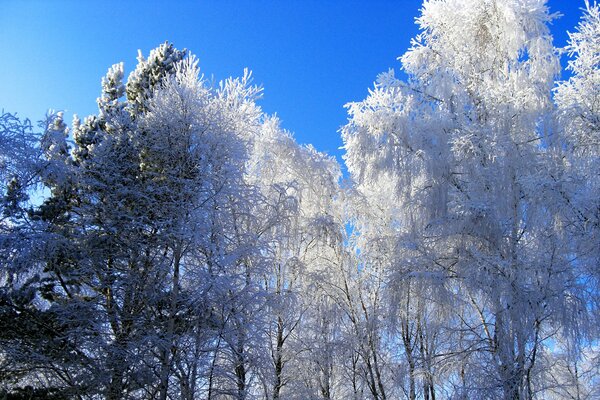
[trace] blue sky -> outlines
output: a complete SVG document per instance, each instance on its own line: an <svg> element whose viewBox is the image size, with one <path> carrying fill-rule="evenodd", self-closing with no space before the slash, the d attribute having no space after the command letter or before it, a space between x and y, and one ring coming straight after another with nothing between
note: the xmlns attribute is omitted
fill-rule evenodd
<svg viewBox="0 0 600 400"><path fill-rule="evenodd" d="M259 102L266 112L279 114L285 128L293 132L300 143L311 143L318 149L340 157L341 140L337 129L348 120L343 104L363 99L378 73L400 66L396 59L410 46L410 40L418 32L413 20L419 14L420 0L376 1L291 0L219 1L134 1L0 0L0 108L34 120L41 120L47 109L64 110L69 121L74 112L83 117L96 111L95 99L99 95L101 78L112 64L123 61L127 72L135 66L138 48L145 54L166 40L197 55L204 74L217 80L241 75L245 66L253 71L254 82L264 87L264 98ZM556 46L565 46L567 29L573 31L580 17L583 0L549 0L550 10L564 14L552 27Z"/></svg>

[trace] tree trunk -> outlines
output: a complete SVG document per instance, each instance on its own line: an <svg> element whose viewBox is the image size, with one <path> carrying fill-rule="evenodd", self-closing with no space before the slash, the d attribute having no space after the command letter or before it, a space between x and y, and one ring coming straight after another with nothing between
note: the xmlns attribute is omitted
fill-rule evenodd
<svg viewBox="0 0 600 400"><path fill-rule="evenodd" d="M121 353L120 355L116 355L112 357L112 361L114 364L111 368L111 378L106 397L109 400L119 400L123 398L124 384L125 356L124 358L123 354L124 350L124 346L117 345L116 352Z"/></svg>
<svg viewBox="0 0 600 400"><path fill-rule="evenodd" d="M282 378L283 366L282 351L284 343L283 330L283 321L281 317L282 316L278 316L277 327L276 348L274 356L275 380L273 390L273 400L280 400L280 393L282 386Z"/></svg>
<svg viewBox="0 0 600 400"><path fill-rule="evenodd" d="M212 400L213 394L214 382L216 365L220 347L221 343L222 333L222 327L221 329L216 346L214 352L213 358L211 362L211 366L209 371L208 386L208 391L207 400Z"/></svg>
<svg viewBox="0 0 600 400"><path fill-rule="evenodd" d="M235 368L236 381L237 391L237 400L245 400L246 396L246 373L245 356L244 339L243 335L240 331L238 334L238 342L236 354L236 360L237 362Z"/></svg>
<svg viewBox="0 0 600 400"><path fill-rule="evenodd" d="M179 283L179 275L180 263L182 254L179 245L174 251L173 271L173 275L170 306L169 317L166 335L166 340L162 353L159 394L159 400L166 400L168 392L168 383L172 358L175 350L174 343L175 321L177 310Z"/></svg>

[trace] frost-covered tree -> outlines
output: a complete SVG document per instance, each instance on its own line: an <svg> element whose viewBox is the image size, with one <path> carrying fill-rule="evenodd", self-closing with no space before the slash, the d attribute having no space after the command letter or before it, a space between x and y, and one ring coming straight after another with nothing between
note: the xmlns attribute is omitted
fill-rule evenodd
<svg viewBox="0 0 600 400"><path fill-rule="evenodd" d="M591 4L586 1L586 9L581 21L575 32L569 34L570 39L566 50L572 58L568 63L567 69L573 74L567 81L560 82L556 90L555 99L559 109L559 117L563 122L564 136L570 151L576 156L589 156L598 155L600 143L599 137L600 115L598 100L598 96L600 81L600 61L598 57L600 46L598 39L600 35L600 11L598 3Z"/></svg>
<svg viewBox="0 0 600 400"><path fill-rule="evenodd" d="M263 280L264 289L269 300L264 317L267 343L268 363L262 373L266 388L264 396L271 399L316 398L320 389L308 387L304 378L313 379L308 369L315 343L308 333L309 320L320 317L311 314L317 310L318 289L314 283L328 273L327 269L340 245L341 220L337 217L334 204L338 191L339 166L335 160L317 151L311 146L299 146L289 134L281 129L277 120L271 117L265 121L259 134L254 142L247 178L262 194L262 202L254 210L263 222L260 226L260 234L266 245L263 250L265 265ZM322 354L313 354L318 360Z"/></svg>
<svg viewBox="0 0 600 400"><path fill-rule="evenodd" d="M553 174L560 197L566 245L571 251L571 264L582 286L581 290L573 294L580 301L585 302L587 313L579 313L576 327L561 340L564 345L556 360L551 374L553 385L549 385L549 391L555 395L572 396L576 398L594 398L593 386L597 385L598 371L589 367L599 361L597 349L594 345L599 333L600 324L598 318L600 277L599 273L600 259L600 180L597 171L600 165L600 5L586 1L584 13L575 33L569 33L569 42L566 49L570 56L567 68L573 74L567 81L559 82L555 92L556 112L560 133L556 146L563 168Z"/></svg>
<svg viewBox="0 0 600 400"><path fill-rule="evenodd" d="M343 129L348 167L360 195L365 197L369 212L359 209L360 252L365 259L364 270L383 262L389 276L387 288L408 303L411 279L440 288L420 301L449 305L456 311L454 332L464 332L449 353L459 354L464 365L455 371L457 396L532 398L536 389L534 370L537 352L554 329L574 327L572 317L586 307L571 296L580 287L569 262L569 250L562 241L557 196L551 173L555 166L548 144L549 120L552 109L551 88L559 67L547 25L552 18L544 1L426 0L417 23L423 29L401 61L410 80L402 82L391 73L382 74L366 101L349 105L350 123ZM409 365L417 343L406 337L404 354ZM418 328L423 311L413 316L401 335ZM416 397L411 387L409 397Z"/></svg>
<svg viewBox="0 0 600 400"><path fill-rule="evenodd" d="M32 127L29 120L21 120L14 114L2 112L0 116L0 176L2 201L0 210L4 218L11 214L17 213L20 203L29 199L27 192L39 179L40 155L37 135L33 133Z"/></svg>
<svg viewBox="0 0 600 400"><path fill-rule="evenodd" d="M557 106L557 115L561 130L561 155L566 166L564 175L555 177L562 182L561 192L569 233L572 237L573 249L578 258L574 265L588 278L592 279L589 283L590 294L596 294L600 278L598 274L600 237L600 205L598 201L600 190L600 180L596 172L600 166L600 55L600 6L595 3L591 5L586 1L587 7L576 32L571 33L567 50L572 57L567 67L573 74L570 79L559 83L555 93L555 99ZM596 296L593 307L597 310L599 300Z"/></svg>
<svg viewBox="0 0 600 400"><path fill-rule="evenodd" d="M21 173L34 172L30 177L30 182L47 187L53 196L36 209L31 203L26 207L21 206L18 219L14 217L3 233L2 250L7 257L3 259L2 315L3 323L3 358L9 366L4 372L3 380L4 388L10 393L18 393L27 384L32 395L64 397L79 396L96 383L95 377L100 375L88 356L93 349L92 341L86 343L90 346L79 347L81 343L93 336L91 325L84 326L80 323L90 316L91 309L84 304L63 304L54 293L60 292L67 297L74 295L73 289L79 285L71 267L77 253L75 244L70 242L70 225L66 224L68 208L65 202L65 190L69 185L65 173L68 168L68 147L66 141L67 128L62 119L62 113L49 116L42 126L45 132L39 137L38 144L30 148L35 156L29 159L29 169L23 164ZM13 153L10 157L18 160L24 155ZM31 136L22 133L24 139ZM33 192L32 197L40 194Z"/></svg>
<svg viewBox="0 0 600 400"><path fill-rule="evenodd" d="M234 240L234 208L249 200L243 179L248 139L258 127L260 110L253 104L257 89L249 85L247 78L229 81L219 88L213 88L200 78L195 59L165 44L152 52L148 60L141 60L125 87L122 64L112 67L103 81L103 94L98 100L99 114L73 123L74 150L70 153L66 145L66 127L59 116L51 121L41 144L48 165L44 179L51 194L33 214L41 222L44 234L37 262L20 271L22 276L33 275L39 283L31 287L29 299L40 297L40 304L33 304L34 312L51 310L63 332L65 354L90 367L66 370L58 366L48 369L44 379L57 380L79 395L113 398L166 397L197 397L195 389L203 378L189 356L176 351L185 343L200 347L211 328L210 315L209 276L237 292L235 267L249 250L247 241ZM45 350L30 343L23 345L44 355ZM190 314L189 318L181 319L182 313Z"/></svg>

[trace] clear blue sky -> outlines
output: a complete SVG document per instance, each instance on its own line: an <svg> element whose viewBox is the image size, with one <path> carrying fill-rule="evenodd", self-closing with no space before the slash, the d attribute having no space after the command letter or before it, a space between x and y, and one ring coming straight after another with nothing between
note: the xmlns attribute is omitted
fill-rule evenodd
<svg viewBox="0 0 600 400"><path fill-rule="evenodd" d="M264 97L260 104L266 112L279 114L285 128L294 132L299 143L313 143L317 149L340 157L341 140L337 129L348 120L343 104L363 99L378 73L399 66L398 58L410 45L410 40L417 32L413 19L419 14L420 0L376 1L338 1L328 0L182 1L0 0L0 108L34 120L41 120L47 109L65 110L68 119L75 112L82 117L96 111L95 99L99 96L101 78L112 64L124 61L127 73L134 67L138 48L147 56L149 50L167 40L198 55L203 73L218 80L231 76L240 76L245 66L253 71L255 82L264 86ZM584 0L549 0L550 9L564 14L553 26L556 46L563 46L566 41L565 31L575 29Z"/></svg>

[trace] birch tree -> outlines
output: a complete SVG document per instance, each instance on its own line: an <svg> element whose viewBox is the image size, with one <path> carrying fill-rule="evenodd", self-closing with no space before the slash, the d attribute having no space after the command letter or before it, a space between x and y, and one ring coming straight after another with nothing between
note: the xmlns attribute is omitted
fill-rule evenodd
<svg viewBox="0 0 600 400"><path fill-rule="evenodd" d="M507 398L531 398L535 390L532 375L538 349L555 327L573 323L563 318L565 310L570 308L569 290L578 287L568 261L568 250L560 240L562 233L552 222L558 219L558 210L551 207L556 198L548 171L552 156L544 147L549 131L547 122L552 109L550 94L558 66L547 25L552 18L544 2L450 1L426 1L417 22L422 30L410 49L400 60L410 79L405 83L395 78L392 72L381 75L375 88L364 102L349 105L351 120L344 130L347 163L358 189L385 218L383 223L366 223L364 235L371 232L389 244L382 253L397 256L386 262L390 271L415 273L432 285L440 282L441 293L456 294L450 302L466 307L475 318L471 322L465 319L456 327L470 333L466 348L454 348L469 359L468 353L474 354L472 374L463 386L463 396L503 396ZM364 242L368 250L375 241L371 237ZM407 274L397 274L399 280L406 282ZM407 295L407 286L397 285ZM577 303L574 307L580 311L584 305Z"/></svg>
<svg viewBox="0 0 600 400"><path fill-rule="evenodd" d="M311 351L304 330L315 300L312 296L316 293L315 279L326 273L329 256L340 247L340 220L336 218L334 203L338 190L339 166L333 159L317 151L311 146L299 146L289 133L284 131L275 118L265 120L260 134L256 139L249 169L249 179L259 190L264 199L256 211L264 222L260 231L266 245L263 250L267 266L264 272L263 285L269 300L266 310L265 332L268 343L269 365L265 372L268 389L263 396L274 399L287 398L313 398L314 394L304 388L305 383L300 378L306 359L306 354Z"/></svg>

